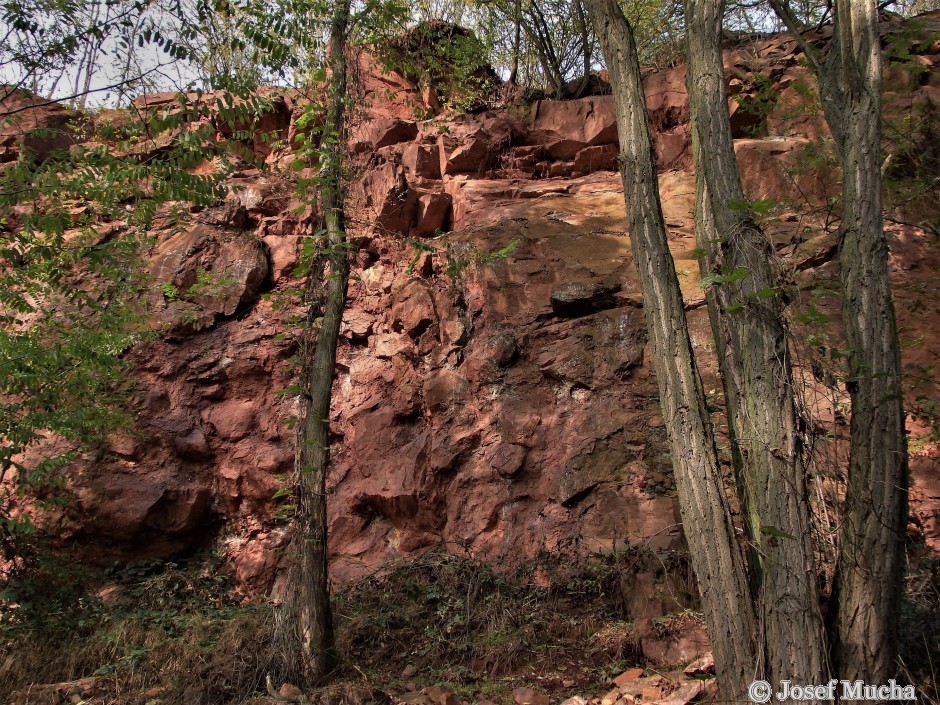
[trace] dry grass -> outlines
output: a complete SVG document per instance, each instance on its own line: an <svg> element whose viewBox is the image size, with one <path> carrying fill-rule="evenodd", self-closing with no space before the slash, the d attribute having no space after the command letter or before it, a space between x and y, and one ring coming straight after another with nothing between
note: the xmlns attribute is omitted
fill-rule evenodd
<svg viewBox="0 0 940 705"><path fill-rule="evenodd" d="M593 688L618 668L639 662L638 639L631 626L623 621L622 577L638 565L636 553L588 560L567 555L543 555L534 566L510 571L479 562L468 555L433 550L409 562L391 566L377 574L344 586L336 599L340 645L347 660L378 683L420 686L445 682L460 692L493 696L520 680L530 686L537 675L546 690Z"/></svg>
<svg viewBox="0 0 940 705"><path fill-rule="evenodd" d="M228 583L216 578L216 566L211 561L182 568L173 564L153 564L111 577L119 595L107 605L86 596L67 609L56 597L72 598L76 589L63 596L30 589L29 584L16 586L23 595L36 594L37 600L0 614L0 651L7 653L0 663L0 702L7 702L12 694L40 684L68 682L95 676L93 703L104 705L184 702L199 705L243 702L264 689L265 674L278 672L272 613L267 606L240 606L228 600Z"/></svg>
<svg viewBox="0 0 940 705"><path fill-rule="evenodd" d="M366 701L341 695L350 688L409 689L443 684L465 697L510 703L516 685L536 686L556 697L599 691L610 676L631 665L642 665L638 626L624 620L623 578L653 560L680 577L687 568L682 557L633 552L587 560L568 555L544 555L528 569L501 570L465 555L432 550L414 559L387 566L376 574L341 586L334 599L339 647L345 661L332 688L313 694L316 702ZM271 605L240 605L230 601L230 586L210 557L183 566L155 563L133 567L107 577L116 590L106 605L87 597L90 587L47 568L37 572L38 586L18 585L25 606L12 611L0 601L0 703L10 702L14 693L43 691L36 684L62 683L95 676L89 703L96 705L270 705L265 692L265 676L270 673L276 686L288 678L280 659ZM940 563L926 559L912 566L907 579L903 652L905 677L916 684L922 702L938 705L936 682L940 605ZM682 612L651 623L654 634L683 634L699 616Z"/></svg>

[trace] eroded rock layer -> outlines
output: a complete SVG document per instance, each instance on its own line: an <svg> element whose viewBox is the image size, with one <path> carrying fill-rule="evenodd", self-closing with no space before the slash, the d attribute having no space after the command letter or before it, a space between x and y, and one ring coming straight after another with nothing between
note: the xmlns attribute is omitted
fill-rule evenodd
<svg viewBox="0 0 940 705"><path fill-rule="evenodd" d="M607 550L630 543L680 547L681 534L666 443L646 336L642 301L634 272L616 163L617 145L612 99L604 94L570 101L538 101L522 118L518 108L418 121L411 110L423 97L405 78L366 71L366 106L348 138L355 165L351 194L355 266L343 328L332 416L335 453L330 479L330 544L336 578L360 574L388 560L442 542L486 556L521 563L544 549ZM196 213L186 230L159 229L151 256L153 277L185 294L181 300L155 300L169 333L129 352L141 393L136 433L115 439L104 457L77 467L67 540L80 540L100 559L164 556L217 541L246 591L267 592L288 546L282 499L273 499L293 468L295 396L280 392L293 384L295 343L288 337L277 294L298 283L290 275L313 216L295 196L290 154L277 144L294 143L305 97L293 92L277 96L257 127L270 138L246 140L247 152L266 163L265 170L247 164L231 178L232 194L223 204ZM778 201L778 219L766 225L799 292L837 274L835 239L821 232L819 215L838 192L838 172L810 153L828 133L799 86L811 83L790 40L778 37L743 43L726 53L737 152L749 196ZM696 347L709 386L717 388L692 227L694 178L690 171L688 111L682 66L647 75L648 106L660 162L662 199ZM888 223L900 326L918 341L904 348L908 364L928 364L938 356L937 310L916 303L937 298L940 257L923 229ZM940 473L928 441L913 447L912 527L936 545ZM940 100L937 42L916 56L927 69L914 76L890 71L886 103L891 111ZM840 403L810 388L818 428L846 424ZM770 77L777 96L768 112L755 107L760 75ZM186 298L205 271L215 281ZM923 382L911 394L936 394L935 382ZM914 436L928 438L929 428L912 418ZM816 302L838 320L837 300ZM142 98L141 105L159 105L169 97ZM21 145L10 136L1 143L7 152Z"/></svg>

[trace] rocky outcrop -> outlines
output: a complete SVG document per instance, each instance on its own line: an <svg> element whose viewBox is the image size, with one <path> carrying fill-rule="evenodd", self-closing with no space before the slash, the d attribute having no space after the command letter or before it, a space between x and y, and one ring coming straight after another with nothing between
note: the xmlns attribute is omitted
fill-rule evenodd
<svg viewBox="0 0 940 705"><path fill-rule="evenodd" d="M583 551L607 551L630 543L682 547L664 427L648 353L643 306L632 265L619 175L612 98L536 102L526 124L501 109L424 122L413 115L421 92L401 76L371 72L364 78L373 98L348 140L356 159L350 194L355 260L334 391L329 527L333 574L338 580L373 569L384 561L443 542L466 547L477 555L522 562L537 552L575 543ZM270 589L287 544L283 499L273 499L293 467L296 397L291 394L295 345L285 334L292 302L276 298L297 283L290 278L312 214L295 198L291 178L278 170L289 157L270 141L244 143L262 169L245 161L225 202L196 212L182 232L159 221L150 262L164 337L137 345L127 356L137 375L140 414L135 436L115 438L103 458L77 469L71 533L103 558L169 554L216 538L247 592ZM727 53L742 173L750 196L825 205L839 183L832 166L804 160L805 147L824 130L812 115L790 120L802 69L788 39L776 36ZM692 225L695 180L689 171L688 115L682 66L646 76L647 102L661 168L662 201L697 352L710 386L717 386ZM922 230L891 226L892 262L901 326L934 326L936 319L911 305L917 291L934 291L938 257ZM785 208L767 230L803 291L834 275L833 247ZM920 532L936 543L940 477L936 462L926 453L914 456L914 516ZM273 98L263 131L294 139L301 97ZM668 663L693 657L704 643L643 643L650 659ZM781 96L767 115L754 113L755 74L771 75ZM629 588L654 604L664 589L653 569ZM920 361L940 352L929 342L904 354ZM834 405L819 423L843 424ZM656 618L636 604L637 619ZM661 599L654 612L677 606ZM917 89L936 90L933 77ZM219 125L220 139L237 133Z"/></svg>
<svg viewBox="0 0 940 705"><path fill-rule="evenodd" d="M40 162L46 159L52 151L67 149L81 141L87 133L89 121L87 117L58 103L49 101L26 90L7 85L0 84L0 165L14 160L21 154L25 154Z"/></svg>

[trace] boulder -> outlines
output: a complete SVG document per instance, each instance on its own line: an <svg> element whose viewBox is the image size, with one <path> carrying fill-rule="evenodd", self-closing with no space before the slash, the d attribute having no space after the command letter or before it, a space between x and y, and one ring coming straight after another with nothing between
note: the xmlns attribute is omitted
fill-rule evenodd
<svg viewBox="0 0 940 705"><path fill-rule="evenodd" d="M617 157L620 151L616 144L607 144L603 145L590 146L580 150L574 157L573 173L581 175L600 170L615 170L617 166Z"/></svg>
<svg viewBox="0 0 940 705"><path fill-rule="evenodd" d="M478 173L484 169L490 155L490 149L488 141L483 138L474 137L450 150L447 150L446 142L443 137L439 141L439 147L442 158L442 174L451 175L465 173Z"/></svg>
<svg viewBox="0 0 940 705"><path fill-rule="evenodd" d="M402 286L396 293L392 307L392 323L393 329L404 332L413 338L417 338L431 326L437 324L438 318L433 297L427 285L419 279L411 279Z"/></svg>
<svg viewBox="0 0 940 705"><path fill-rule="evenodd" d="M531 130L527 137L528 143L536 145L545 145L546 152L556 160L572 160L583 147L617 143L616 118L612 96L594 96L577 100L563 101L546 100L538 101L533 105L531 117Z"/></svg>
<svg viewBox="0 0 940 705"><path fill-rule="evenodd" d="M234 99L234 106L228 104L227 100L221 94L207 95L206 99L214 109L213 122L220 135L243 143L257 162L262 162L282 144L286 144L292 119L294 104L290 96L273 89L262 89L250 103L240 98Z"/></svg>
<svg viewBox="0 0 940 705"><path fill-rule="evenodd" d="M513 692L513 700L516 705L549 705L550 699L546 694L539 693L528 687L518 687Z"/></svg>
<svg viewBox="0 0 940 705"><path fill-rule="evenodd" d="M367 119L355 130L351 141L351 148L354 153L362 153L376 150L384 147L414 140L418 135L418 127L415 122L393 117L383 117L379 118Z"/></svg>
<svg viewBox="0 0 940 705"><path fill-rule="evenodd" d="M402 154L402 164L412 178L431 179L441 179L441 169L440 146L436 142L429 144L412 143L405 148Z"/></svg>
<svg viewBox="0 0 940 705"><path fill-rule="evenodd" d="M408 183L404 168L397 163L387 162L369 170L364 182L363 189L367 206L374 215L374 222L381 229L392 233L407 234L411 229L415 221L415 212L418 201L418 194Z"/></svg>
<svg viewBox="0 0 940 705"><path fill-rule="evenodd" d="M452 196L445 192L423 192L418 196L417 201L414 233L419 236L427 236L446 230L451 219Z"/></svg>
<svg viewBox="0 0 940 705"><path fill-rule="evenodd" d="M685 675L692 677L702 675L715 675L715 661L712 653L708 652L688 665L683 671Z"/></svg>
<svg viewBox="0 0 940 705"><path fill-rule="evenodd" d="M614 307L614 295L622 288L620 283L614 280L589 279L575 281L561 282L552 289L551 296L552 311L556 316L575 317L584 315Z"/></svg>

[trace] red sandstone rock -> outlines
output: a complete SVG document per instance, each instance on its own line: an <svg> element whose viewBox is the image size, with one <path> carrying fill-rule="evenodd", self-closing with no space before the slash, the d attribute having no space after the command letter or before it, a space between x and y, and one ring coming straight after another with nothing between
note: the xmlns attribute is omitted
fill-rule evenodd
<svg viewBox="0 0 940 705"><path fill-rule="evenodd" d="M578 175L587 174L599 170L616 170L616 159L620 151L616 144L601 145L586 147L578 152L575 157L573 167L573 172Z"/></svg>
<svg viewBox="0 0 940 705"><path fill-rule="evenodd" d="M550 700L548 696L537 692L528 687L521 687L515 689L513 693L513 698L516 705L548 705Z"/></svg>
<svg viewBox="0 0 940 705"><path fill-rule="evenodd" d="M678 688L670 693L666 698L659 700L659 705L686 705L691 702L696 700L702 693L704 687L701 681L691 681L680 684ZM645 696L643 701L646 702Z"/></svg>
<svg viewBox="0 0 940 705"><path fill-rule="evenodd" d="M373 151L384 147L414 140L418 134L418 125L414 122L392 117L383 117L365 120L355 131L350 141L353 152L362 152Z"/></svg>
<svg viewBox="0 0 940 705"><path fill-rule="evenodd" d="M248 118L241 115L237 118L230 117L231 106L220 97L206 96L206 101L212 104L215 99L213 121L220 135L230 138L235 138L246 145L257 162L262 162L283 142L288 138L294 105L291 94L275 89L260 89L258 97L264 99L252 101L248 110L252 113ZM242 99L235 99L234 105L244 108L249 104Z"/></svg>
<svg viewBox="0 0 940 705"><path fill-rule="evenodd" d="M715 675L715 663L713 654L710 652L705 654L688 665L684 670L684 674L689 676L706 675Z"/></svg>
<svg viewBox="0 0 940 705"><path fill-rule="evenodd" d="M441 179L441 167L440 148L437 143L426 144L412 143L405 148L402 155L402 163L411 176L415 178L432 179Z"/></svg>
<svg viewBox="0 0 940 705"><path fill-rule="evenodd" d="M533 144L544 144L546 150L554 159L572 160L583 147L617 143L616 121L612 96L595 96L571 101L540 101L534 104L531 118L532 130L528 138Z"/></svg>
<svg viewBox="0 0 940 705"><path fill-rule="evenodd" d="M425 688L422 692L431 700L434 705L463 705L462 701L457 697L452 690L436 685Z"/></svg>
<svg viewBox="0 0 940 705"><path fill-rule="evenodd" d="M433 234L440 230L444 230L448 224L452 200L450 194L438 192L421 193L418 197L416 216L415 234L419 236L425 236Z"/></svg>
<svg viewBox="0 0 940 705"><path fill-rule="evenodd" d="M446 121L447 135L423 123L413 142L382 145L352 187L351 235L364 249L357 255L330 417L336 434L329 521L333 575L338 579L368 571L388 559L443 541L464 541L474 552L519 562L579 535L588 550L612 550L662 534L665 548L681 546L670 487L668 453L626 229L619 175L602 171L583 177L532 182L529 173L569 174L614 151L610 98L541 102L531 130L519 135L492 113ZM143 398L135 448L115 443L102 462L84 465L75 483L82 540L107 546L96 559L163 556L204 542L210 520L221 528L236 576L261 595L272 582L281 546L271 498L293 463L293 433L286 422L298 411L296 397L276 393L294 383L289 362L296 349L290 340L279 340L285 314L258 294L297 285L288 275L313 212L294 213L290 183L248 170L231 182L243 188L217 207L194 214L194 224L182 234L156 228L151 270L159 282L171 282L185 295L200 268L237 279L217 296L198 297L202 329L175 330L172 339L148 341L129 351ZM660 166L684 169L660 174L663 204L687 305L702 301L691 221L695 185L688 167L688 122L683 69L651 73L645 82ZM787 169L798 165L800 140L738 140L738 152L750 197L793 196ZM924 233L905 228L889 232L900 323L916 329L929 325L906 310L916 297L907 286L933 286L929 277L940 265ZM927 455L912 458L912 512L928 535L936 536L937 464ZM375 101L371 117L410 122L417 91L399 76L369 76L376 93L392 88L394 96ZM667 639L648 635L641 642L650 658L684 664L708 644L692 632ZM814 267L832 266L821 245L784 231L774 236L784 256ZM622 290L571 298L589 310L562 319L567 285L610 280ZM452 229L446 244L407 271L415 253L406 236L433 233L441 224ZM832 174L808 172L795 178L803 191L820 196L836 184ZM705 350L711 337L704 308L688 312L696 349ZM496 251L519 239L509 256L486 263L476 254ZM926 365L939 353L928 341L923 351L905 350ZM714 380L715 360L703 353L704 374ZM660 577L647 575L642 586L657 594ZM444 271L459 260L467 262L455 278ZM499 166L510 178L484 178ZM776 114L767 122L771 135L781 125Z"/></svg>
<svg viewBox="0 0 940 705"><path fill-rule="evenodd" d="M44 161L53 150L63 150L83 140L88 129L82 127L75 128L75 123L81 123L81 115L58 103L52 102L23 90L0 84L0 163L14 161L22 150L28 150L37 161Z"/></svg>
<svg viewBox="0 0 940 705"><path fill-rule="evenodd" d="M664 666L677 665L700 657L709 651L710 645L704 625L697 625L681 634L661 637L653 634L649 634L641 639L641 648L644 656L649 662Z"/></svg>
<svg viewBox="0 0 940 705"><path fill-rule="evenodd" d="M613 685L619 688L630 682L642 677L644 672L642 668L633 668L622 673L613 679L612 680Z"/></svg>
<svg viewBox="0 0 940 705"><path fill-rule="evenodd" d="M441 172L446 175L465 173L475 173L480 171L486 163L489 155L489 143L483 138L471 138L468 142L458 145L452 149L448 149L447 142L442 136L438 144L442 159Z"/></svg>

